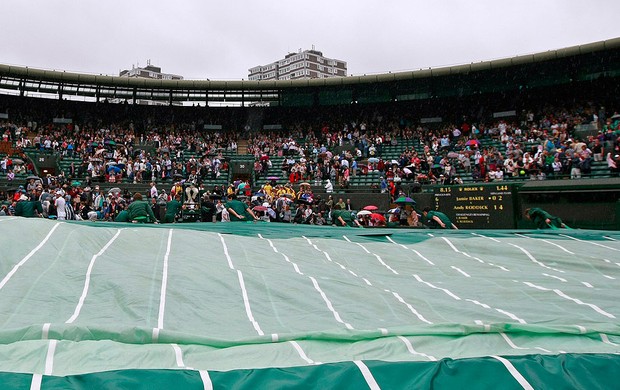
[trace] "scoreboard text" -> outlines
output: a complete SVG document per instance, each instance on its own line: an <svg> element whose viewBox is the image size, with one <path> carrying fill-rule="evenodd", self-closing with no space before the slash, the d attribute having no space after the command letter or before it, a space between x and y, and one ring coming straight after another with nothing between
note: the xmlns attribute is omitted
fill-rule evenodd
<svg viewBox="0 0 620 390"><path fill-rule="evenodd" d="M454 186L442 186L435 188L434 198L435 202L435 210L445 213L459 229L509 229L515 227L512 187L505 184L499 185L480 184L476 185Z"/></svg>

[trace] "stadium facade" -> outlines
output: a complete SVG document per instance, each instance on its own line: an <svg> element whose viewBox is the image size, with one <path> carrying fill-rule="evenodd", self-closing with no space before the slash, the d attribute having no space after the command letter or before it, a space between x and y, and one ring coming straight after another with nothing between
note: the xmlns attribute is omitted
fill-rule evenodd
<svg viewBox="0 0 620 390"><path fill-rule="evenodd" d="M427 103L436 106L436 102L459 100L463 103L476 103L483 97L490 97L498 111L517 109L523 101L540 97L547 99L546 93L550 90L564 97L571 91L582 99L594 97L599 101L606 98L617 99L620 71L620 38L540 53L463 65L375 75L310 79L255 81L239 80L216 81L204 80L168 80L133 78L54 71L0 64L0 94L46 97L60 99L90 101L121 99L134 103L141 99L184 104L249 106L261 102L271 106L294 107L309 107L354 104L381 104L397 102Z"/></svg>

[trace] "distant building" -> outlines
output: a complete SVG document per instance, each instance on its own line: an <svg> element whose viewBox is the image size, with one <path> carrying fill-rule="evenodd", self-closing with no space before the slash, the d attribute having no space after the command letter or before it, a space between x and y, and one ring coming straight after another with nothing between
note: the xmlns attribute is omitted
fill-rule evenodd
<svg viewBox="0 0 620 390"><path fill-rule="evenodd" d="M179 75L164 73L161 72L161 68L150 64L152 63L147 59L147 67L132 66L132 69L128 70L123 70L119 72L119 77L138 78L165 80L183 80L183 77ZM162 106L171 105L178 106L182 105L181 103L168 101L168 99L160 100L149 99L142 96L138 96L131 100L131 103L141 105L153 105ZM125 101L130 102L125 99L116 98L109 100L113 103L121 103Z"/></svg>
<svg viewBox="0 0 620 390"><path fill-rule="evenodd" d="M168 80L181 80L184 78L182 76L173 74L162 73L160 67L155 66L151 65L150 60L147 61L147 66L143 68L141 67L137 67L132 65L132 69L128 70L124 70L120 71L119 75L120 77L143 78L153 79Z"/></svg>
<svg viewBox="0 0 620 390"><path fill-rule="evenodd" d="M335 77L343 77L347 76L347 64L345 61L323 57L322 52L313 49L288 54L282 59L263 66L256 66L250 69L248 79L257 81L266 80L284 80L305 79Z"/></svg>

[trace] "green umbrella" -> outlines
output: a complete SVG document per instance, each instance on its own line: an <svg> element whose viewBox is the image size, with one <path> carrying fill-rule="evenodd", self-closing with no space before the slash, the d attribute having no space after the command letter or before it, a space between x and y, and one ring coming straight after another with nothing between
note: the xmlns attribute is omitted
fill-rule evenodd
<svg viewBox="0 0 620 390"><path fill-rule="evenodd" d="M416 203L413 199L409 197L401 196L394 201L395 204L404 205L415 205Z"/></svg>

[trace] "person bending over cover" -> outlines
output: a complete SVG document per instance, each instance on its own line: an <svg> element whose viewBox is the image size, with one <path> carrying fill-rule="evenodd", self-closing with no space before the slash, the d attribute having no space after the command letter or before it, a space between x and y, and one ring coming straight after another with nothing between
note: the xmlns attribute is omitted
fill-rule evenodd
<svg viewBox="0 0 620 390"><path fill-rule="evenodd" d="M437 228L439 227L443 229L458 229L451 221L448 216L443 213L438 211L430 210L430 207L425 207L422 212L425 219L427 219L428 223L431 228Z"/></svg>
<svg viewBox="0 0 620 390"><path fill-rule="evenodd" d="M230 221L243 221L256 220L258 219L251 209L244 203L236 199L235 199L234 195L229 195L228 200L225 205L226 209L230 214Z"/></svg>
<svg viewBox="0 0 620 390"><path fill-rule="evenodd" d="M119 213L115 221L118 222L149 222L158 223L156 218L148 202L142 200L142 195L138 192L133 195L134 201L128 206L126 210Z"/></svg>
<svg viewBox="0 0 620 390"><path fill-rule="evenodd" d="M538 229L549 229L566 228L566 225L562 222L561 218L552 215L540 208L529 208L525 210L525 214L526 218L530 220L535 224Z"/></svg>

